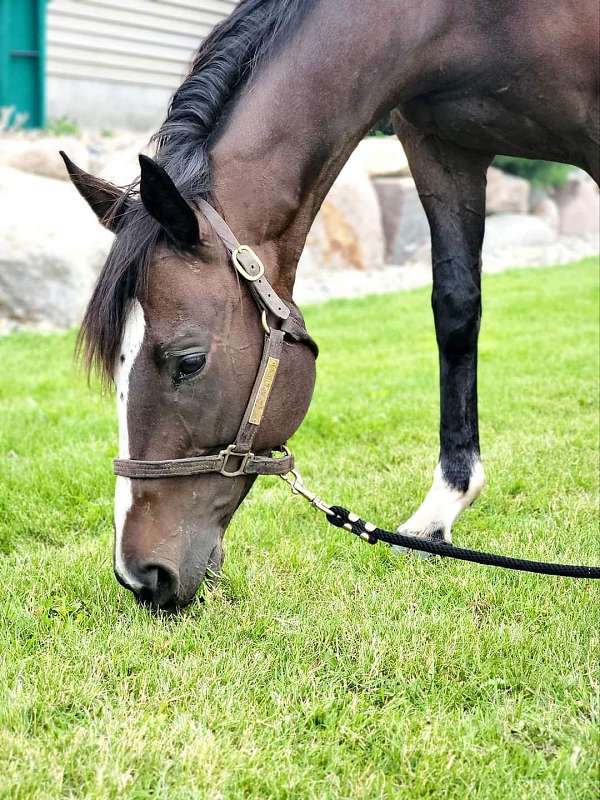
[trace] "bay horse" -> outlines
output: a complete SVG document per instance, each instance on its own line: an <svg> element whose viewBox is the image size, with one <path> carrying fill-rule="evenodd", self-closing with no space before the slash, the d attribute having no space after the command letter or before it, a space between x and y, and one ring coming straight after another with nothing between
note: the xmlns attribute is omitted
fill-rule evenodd
<svg viewBox="0 0 600 800"><path fill-rule="evenodd" d="M244 0L201 44L189 73L172 98L165 121L155 135L155 157L142 159L140 181L123 190L86 173L64 157L73 182L103 224L116 235L86 312L79 336L88 363L116 385L121 460L206 459L233 441L253 390L263 347L262 321L249 288L229 266L229 253L205 212L206 202L264 265L266 279L300 329L303 317L292 300L296 269L309 229L327 192L356 145L377 120L389 112L404 149L431 228L433 275L432 301L440 365L440 453L431 489L419 509L400 529L422 536L450 539L453 521L481 493L484 483L478 432L477 391L477 345L481 314L481 250L484 233L486 172L496 153L575 164L600 180L598 3L594 0ZM157 608L181 607L190 601L209 570L217 574L223 561L223 533L257 475L232 471L154 479L117 476L115 499L115 570L118 580L143 602ZM281 332L282 361L252 450L266 459L297 430L308 408L315 379L315 348L308 339Z"/></svg>

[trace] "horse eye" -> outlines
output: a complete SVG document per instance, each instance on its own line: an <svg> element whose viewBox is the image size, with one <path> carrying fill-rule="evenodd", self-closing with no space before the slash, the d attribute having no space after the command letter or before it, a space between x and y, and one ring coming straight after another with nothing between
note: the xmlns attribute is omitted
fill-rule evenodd
<svg viewBox="0 0 600 800"><path fill-rule="evenodd" d="M176 380L180 381L191 378L202 370L206 362L206 355L202 353L192 353L180 357L178 360L176 372Z"/></svg>

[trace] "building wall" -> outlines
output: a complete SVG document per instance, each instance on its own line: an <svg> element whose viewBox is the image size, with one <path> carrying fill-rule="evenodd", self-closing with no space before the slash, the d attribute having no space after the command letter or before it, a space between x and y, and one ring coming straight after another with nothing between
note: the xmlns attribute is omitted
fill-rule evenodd
<svg viewBox="0 0 600 800"><path fill-rule="evenodd" d="M66 115L85 127L147 129L157 125L164 115L170 96L187 72L192 55L205 35L236 6L236 0L112 0L50 0L48 7L47 70L47 105L49 119Z"/></svg>

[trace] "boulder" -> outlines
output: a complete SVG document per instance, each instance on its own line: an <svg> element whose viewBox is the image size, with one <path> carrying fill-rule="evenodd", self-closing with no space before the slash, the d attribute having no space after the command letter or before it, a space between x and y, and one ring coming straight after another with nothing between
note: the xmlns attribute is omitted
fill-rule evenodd
<svg viewBox="0 0 600 800"><path fill-rule="evenodd" d="M486 228L483 251L485 256L505 251L509 248L523 248L545 246L554 243L557 238L557 233L547 222L531 214L498 214L486 219Z"/></svg>
<svg viewBox="0 0 600 800"><path fill-rule="evenodd" d="M96 166L94 174L119 186L127 186L140 176L139 153L153 156L153 147L149 144L150 134L145 137L138 137L133 141L128 142L125 146L118 147L108 152L106 158Z"/></svg>
<svg viewBox="0 0 600 800"><path fill-rule="evenodd" d="M487 174L486 203L486 213L489 215L505 213L512 213L523 214L529 211L531 189L528 180L510 175L493 167L489 167Z"/></svg>
<svg viewBox="0 0 600 800"><path fill-rule="evenodd" d="M79 322L96 278L111 245L112 235L100 226L94 215L70 183L34 176L6 167L0 167L0 207L4 210L0 217L0 329L25 326L46 329L68 328Z"/></svg>
<svg viewBox="0 0 600 800"><path fill-rule="evenodd" d="M384 264L384 237L378 198L359 157L355 153L341 172L324 201L309 233L306 246L308 251L307 258L327 268L352 268L360 270L378 269Z"/></svg>
<svg viewBox="0 0 600 800"><path fill-rule="evenodd" d="M297 272L298 276L302 275L306 278L314 278L319 276L323 271L317 261L314 249L306 245L302 252L298 263Z"/></svg>
<svg viewBox="0 0 600 800"><path fill-rule="evenodd" d="M400 264L415 260L415 254L430 242L430 234L428 222L413 180L408 177L394 177L392 178L375 178L373 184L380 204L386 248L386 263Z"/></svg>
<svg viewBox="0 0 600 800"><path fill-rule="evenodd" d="M539 219L543 220L547 224L555 231L558 231L560 226L560 213L556 203L550 196L546 195L538 198L536 202L532 202L532 214Z"/></svg>
<svg viewBox="0 0 600 800"><path fill-rule="evenodd" d="M89 170L89 155L87 147L77 137L34 137L26 136L0 136L0 166L6 166L28 173L49 178L67 181L68 175L59 153L63 149L83 170Z"/></svg>
<svg viewBox="0 0 600 800"><path fill-rule="evenodd" d="M590 177L582 173L570 180L556 191L555 197L560 219L559 225L561 234L572 236L581 236L591 234L597 234L600 230L600 195L598 187Z"/></svg>
<svg viewBox="0 0 600 800"><path fill-rule="evenodd" d="M402 146L397 137L393 136L380 137L376 136L363 139L356 148L356 155L367 172L371 177L392 176L409 176L410 172L407 159Z"/></svg>

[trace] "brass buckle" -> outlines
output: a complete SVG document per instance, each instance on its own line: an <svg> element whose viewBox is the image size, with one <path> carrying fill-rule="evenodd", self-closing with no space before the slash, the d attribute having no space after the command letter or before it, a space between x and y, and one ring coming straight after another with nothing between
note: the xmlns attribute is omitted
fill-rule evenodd
<svg viewBox="0 0 600 800"><path fill-rule="evenodd" d="M232 478L246 474L245 469L248 463L254 456L253 452L242 453L238 453L235 451L236 445L231 443L225 450L220 451L219 457L223 458L223 463L220 472L224 477ZM229 457L240 458L241 462L237 470L227 470Z"/></svg>
<svg viewBox="0 0 600 800"><path fill-rule="evenodd" d="M241 245L232 252L232 258L234 266L243 278L250 282L254 282L264 275L265 269L261 260L249 246L245 245ZM259 268L256 274L249 273L244 267L239 260L239 253L248 253L253 260L257 263Z"/></svg>

